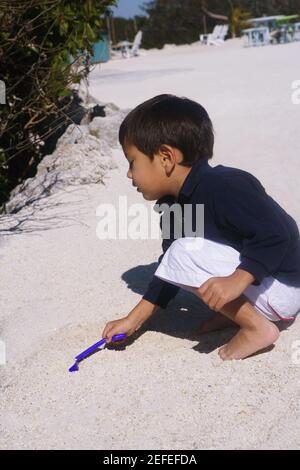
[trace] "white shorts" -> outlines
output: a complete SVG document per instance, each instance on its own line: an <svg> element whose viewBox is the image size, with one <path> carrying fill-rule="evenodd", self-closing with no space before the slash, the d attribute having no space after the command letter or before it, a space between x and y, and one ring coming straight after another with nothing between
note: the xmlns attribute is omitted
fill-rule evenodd
<svg viewBox="0 0 300 470"><path fill-rule="evenodd" d="M228 276L234 272L240 263L240 253L232 247L209 240L198 237L191 238L187 237L175 240L166 252L155 274L159 278L169 283L179 286L186 290L193 292L193 288L198 288L210 278ZM288 321L293 320L300 309L300 287L295 287L284 284L270 276L265 278L259 286L251 285L245 289L243 293L254 307L269 320L274 321L284 320Z"/></svg>

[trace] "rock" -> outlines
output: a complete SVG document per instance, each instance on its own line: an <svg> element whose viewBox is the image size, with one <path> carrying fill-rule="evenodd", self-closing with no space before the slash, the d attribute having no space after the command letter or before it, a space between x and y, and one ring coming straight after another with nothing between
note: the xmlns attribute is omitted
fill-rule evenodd
<svg viewBox="0 0 300 470"><path fill-rule="evenodd" d="M95 117L105 117L106 115L105 110L105 106L102 106L97 104L92 109L92 113L91 111L90 115L92 121Z"/></svg>
<svg viewBox="0 0 300 470"><path fill-rule="evenodd" d="M121 123L128 111L119 111L109 104L109 114L105 117L96 117L88 124L79 125L73 124L69 125L63 135L58 139L55 150L52 154L46 155L37 167L37 173L35 177L27 179L12 191L10 199L5 206L6 213L16 213L34 203L38 202L61 189L71 185L98 183L102 182L107 171L117 167L112 155L112 149L118 147L118 131Z"/></svg>
<svg viewBox="0 0 300 470"><path fill-rule="evenodd" d="M88 125L90 133L91 134L102 140L105 140L110 147L115 148L118 144L118 134L119 128L124 118L128 114L129 110L121 110L123 111L113 113L109 115L104 119L100 117L95 117L92 122Z"/></svg>

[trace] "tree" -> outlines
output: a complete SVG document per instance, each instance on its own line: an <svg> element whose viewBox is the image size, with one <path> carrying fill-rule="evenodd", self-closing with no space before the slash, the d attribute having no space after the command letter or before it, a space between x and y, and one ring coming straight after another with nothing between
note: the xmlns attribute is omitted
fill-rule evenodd
<svg viewBox="0 0 300 470"><path fill-rule="evenodd" d="M101 37L102 22L101 17L107 10L108 6L115 4L115 0L75 0L71 2L67 0L0 0L0 20L1 24L0 39L0 79L6 84L7 100L6 105L0 105L1 118L0 127L0 203L5 201L13 187L27 177L34 175L38 164L43 155L42 146L57 129L72 121L72 116L66 114L73 99L70 85L78 82L89 74L89 57L92 53L93 44ZM72 67L80 60L84 63L83 67Z"/></svg>
<svg viewBox="0 0 300 470"><path fill-rule="evenodd" d="M200 0L154 0L146 3L143 8L148 17L148 22L144 30L143 47L156 47L161 48L167 43L181 44L186 43L191 43L197 41L200 33L203 29L203 17L208 15L203 11L203 7L207 9L207 3ZM207 27L210 28L215 24L217 18L208 17L207 23ZM212 0L210 10L219 11L215 8L221 3L216 0ZM224 8L220 7L219 10L220 15L222 15Z"/></svg>
<svg viewBox="0 0 300 470"><path fill-rule="evenodd" d="M287 14L295 13L300 15L300 0L152 0L145 3L143 10L149 16L144 28L143 47L147 48L154 47L162 48L166 43L182 44L194 42L199 39L199 34L210 32L217 23L229 23L231 27L231 31L233 36L239 35L245 25L245 21L250 17L266 15Z"/></svg>

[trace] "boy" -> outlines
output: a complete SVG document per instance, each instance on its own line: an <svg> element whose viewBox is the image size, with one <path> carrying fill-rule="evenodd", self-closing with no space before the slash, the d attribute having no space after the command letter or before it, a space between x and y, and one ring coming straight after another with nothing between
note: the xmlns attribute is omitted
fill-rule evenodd
<svg viewBox="0 0 300 470"><path fill-rule="evenodd" d="M300 239L297 224L266 192L258 180L248 172L220 165L212 168L208 162L213 156L214 136L212 123L205 109L199 104L188 99L165 94L150 99L130 112L120 127L119 139L129 164L128 176L146 200L157 200L158 205L164 202L169 205L176 203L183 207L189 203L193 209L200 204L204 205L204 235L193 237L182 236L175 240L172 234L175 225L173 221L169 238L163 240L163 253L159 259L159 266L142 299L125 318L107 323L102 334L109 343L113 335L120 333L132 334L160 307L165 308L181 287L194 293L211 309L218 313L214 319L204 324L201 331L209 331L234 324L240 327L239 331L229 342L219 349L219 355L223 360L242 359L273 344L280 334L275 322L279 320L292 321L300 308Z"/></svg>

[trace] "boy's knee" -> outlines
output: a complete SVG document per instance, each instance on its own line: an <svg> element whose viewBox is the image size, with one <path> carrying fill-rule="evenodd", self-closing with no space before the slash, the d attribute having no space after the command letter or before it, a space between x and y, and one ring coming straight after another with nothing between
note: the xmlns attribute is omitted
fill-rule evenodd
<svg viewBox="0 0 300 470"><path fill-rule="evenodd" d="M184 238L179 238L181 239L176 239L171 245L169 248L168 253L168 258L169 262L172 262L177 263L181 265L188 256L188 253L186 249L186 243Z"/></svg>
<svg viewBox="0 0 300 470"><path fill-rule="evenodd" d="M198 238L199 239L193 238L179 238L174 241L169 248L169 257L176 259L192 259L195 255L195 251L197 251L197 260L201 260L201 256L202 252L201 253L202 241Z"/></svg>

